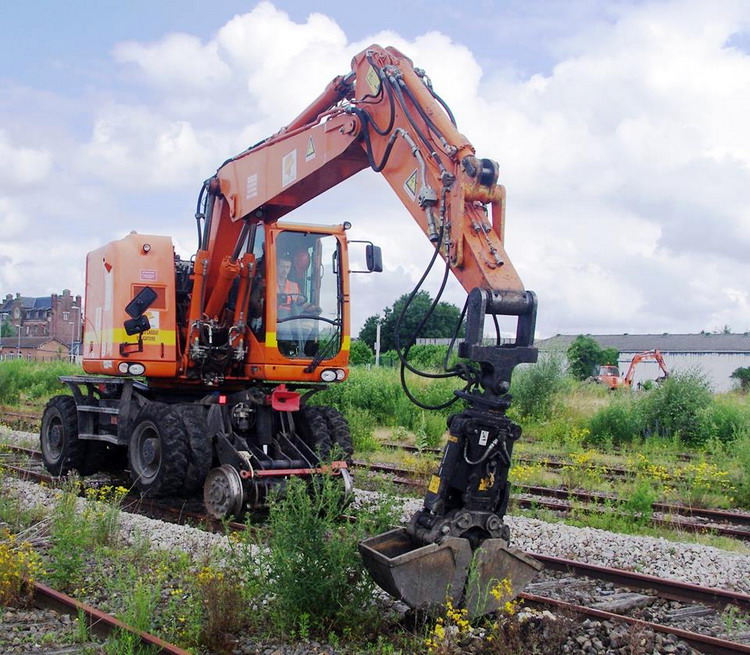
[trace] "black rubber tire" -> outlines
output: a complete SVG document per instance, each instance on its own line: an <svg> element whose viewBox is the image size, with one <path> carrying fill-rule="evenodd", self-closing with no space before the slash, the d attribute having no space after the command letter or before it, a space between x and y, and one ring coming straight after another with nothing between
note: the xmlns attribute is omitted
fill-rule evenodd
<svg viewBox="0 0 750 655"><path fill-rule="evenodd" d="M75 400L71 397L60 395L52 398L48 401L43 414L40 435L40 442L43 461L46 469L53 475L57 476L66 474L71 470L76 470L83 473L86 455L86 443L78 438L78 418Z"/></svg>
<svg viewBox="0 0 750 655"><path fill-rule="evenodd" d="M212 447L206 417L207 412L200 405L178 405L175 409L180 414L187 437L188 453L187 467L183 484L182 492L186 495L191 495L202 488L212 464Z"/></svg>
<svg viewBox="0 0 750 655"><path fill-rule="evenodd" d="M327 420L321 407L309 406L301 409L296 418L296 425L299 435L308 447L317 454L320 459L324 461L330 458L332 447L332 439Z"/></svg>
<svg viewBox="0 0 750 655"><path fill-rule="evenodd" d="M175 409L162 403L149 402L140 411L129 439L128 456L131 478L136 488L146 495L153 496L175 495L180 493L183 487L188 464L188 439L181 416Z"/></svg>
<svg viewBox="0 0 750 655"><path fill-rule="evenodd" d="M327 422L333 446L337 446L343 454L344 458L348 465L351 465L353 461L354 448L350 430L347 420L338 410L332 407L322 406L318 409L320 409Z"/></svg>

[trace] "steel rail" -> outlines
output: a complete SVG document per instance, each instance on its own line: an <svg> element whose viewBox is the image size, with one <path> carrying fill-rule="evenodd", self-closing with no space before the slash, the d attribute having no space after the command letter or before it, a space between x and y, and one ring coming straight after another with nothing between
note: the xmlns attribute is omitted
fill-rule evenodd
<svg viewBox="0 0 750 655"><path fill-rule="evenodd" d="M527 604L538 607L552 606L565 611L569 613L583 615L607 621L622 622L645 629L663 633L673 635L685 642L699 652L716 655L750 655L750 646L743 644L664 625L587 607L524 592L519 595Z"/></svg>
<svg viewBox="0 0 750 655"><path fill-rule="evenodd" d="M550 570L571 571L579 575L610 581L627 588L650 589L656 591L659 597L682 602L698 602L720 608L733 605L746 611L750 610L750 596L736 592L700 586L633 572L594 565L582 562L533 553L527 553L543 562ZM572 612L576 612L607 620L622 621L677 636L701 652L723 655L750 654L750 646L706 636L679 629L652 623L603 611L554 600L531 594L522 594L523 598L531 604L536 603L555 606ZM235 522L227 524L213 520L201 514L177 508L166 507L149 499L138 497L138 511L145 509L151 513L157 506L160 511L167 510L166 514L175 520L194 519L205 525L212 525L216 528L236 530L247 530L247 525ZM183 652L166 650L166 653ZM126 511L133 511L130 506Z"/></svg>
<svg viewBox="0 0 750 655"><path fill-rule="evenodd" d="M696 533L712 533L750 542L750 530L726 525L707 524L652 517L648 521L656 526ZM679 506L660 503L653 503L652 509L659 512L670 513L689 518L696 516L750 526L750 514L737 514L722 510L703 510L686 506ZM596 505L608 501L617 502L617 498L583 492L511 484L513 489L519 492L566 500L578 500ZM411 477L419 472L412 469L406 469L395 465L379 463L375 464L354 460L354 466L365 468L377 472L387 473L398 476L393 482L407 486L420 487L424 486L423 482L416 481ZM567 513L572 509L570 505L542 499L529 500L512 495L513 501L517 506L527 509L542 507L549 510Z"/></svg>
<svg viewBox="0 0 750 655"><path fill-rule="evenodd" d="M167 642L156 636L135 628L112 616L38 582L33 582L34 605L41 609L49 609L75 617L82 615L86 617L88 627L97 635L106 638L118 631L126 632L134 635L146 646L156 648L155 653L166 655L191 655L190 652Z"/></svg>
<svg viewBox="0 0 750 655"><path fill-rule="evenodd" d="M609 581L623 587L646 590L656 590L661 598L683 602L699 602L722 610L730 604L750 613L750 595L711 587L705 587L693 584L615 568L601 566L573 560L534 553L526 553L543 563L547 569L565 572L569 572L596 579Z"/></svg>

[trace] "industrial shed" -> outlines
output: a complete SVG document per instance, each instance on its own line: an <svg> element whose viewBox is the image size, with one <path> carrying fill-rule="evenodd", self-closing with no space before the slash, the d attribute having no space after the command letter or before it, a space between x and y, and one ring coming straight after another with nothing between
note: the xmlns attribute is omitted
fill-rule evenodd
<svg viewBox="0 0 750 655"><path fill-rule="evenodd" d="M750 367L750 333L740 334L725 334L702 333L698 334L586 335L594 339L603 348L613 347L620 351L618 363L621 373L625 373L634 355L639 352L656 349L661 352L671 372L684 371L697 368L705 374L715 392L725 392L739 386L730 376L739 367ZM537 341L536 346L543 352L560 351L564 353L577 335L558 335L554 337ZM654 361L644 361L637 366L633 384L655 379L662 374L658 366Z"/></svg>

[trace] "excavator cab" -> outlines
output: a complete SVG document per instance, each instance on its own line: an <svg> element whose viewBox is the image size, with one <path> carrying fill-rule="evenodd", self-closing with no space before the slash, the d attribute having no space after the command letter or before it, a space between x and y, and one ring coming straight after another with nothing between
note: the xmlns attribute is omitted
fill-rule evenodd
<svg viewBox="0 0 750 655"><path fill-rule="evenodd" d="M245 366L245 375L261 380L297 380L311 382L331 382L343 380L347 374L349 338L349 294L348 245L345 233L346 225L328 226L276 223L271 225L258 224L253 231L249 252L253 263L249 299L249 351ZM318 371L322 362L326 367Z"/></svg>

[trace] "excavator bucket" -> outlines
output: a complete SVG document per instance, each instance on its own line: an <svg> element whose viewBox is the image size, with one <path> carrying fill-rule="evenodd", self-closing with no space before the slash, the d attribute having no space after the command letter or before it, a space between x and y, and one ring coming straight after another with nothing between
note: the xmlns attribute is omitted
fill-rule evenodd
<svg viewBox="0 0 750 655"><path fill-rule="evenodd" d="M456 604L464 604L472 617L493 611L518 594L542 567L540 563L511 547L502 539L489 539L473 552L469 541L463 538L448 537L439 544L416 545L404 528L398 528L360 542L359 550L366 568L375 582L388 593L415 609L425 609L442 605L449 599Z"/></svg>

